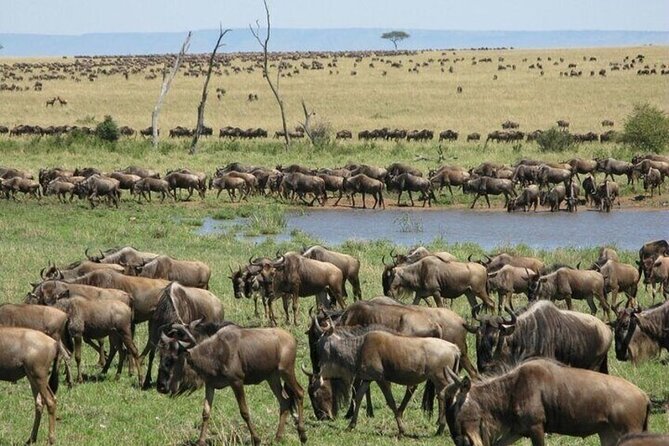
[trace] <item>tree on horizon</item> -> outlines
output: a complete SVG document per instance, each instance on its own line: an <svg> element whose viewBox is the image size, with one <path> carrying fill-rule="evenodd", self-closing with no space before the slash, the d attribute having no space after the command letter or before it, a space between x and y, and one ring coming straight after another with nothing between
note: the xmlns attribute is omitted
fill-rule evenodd
<svg viewBox="0 0 669 446"><path fill-rule="evenodd" d="M393 44L396 51L398 48L398 42L406 39L410 37L410 35L404 31L395 30L390 32L383 33L381 37L383 39L390 40Z"/></svg>

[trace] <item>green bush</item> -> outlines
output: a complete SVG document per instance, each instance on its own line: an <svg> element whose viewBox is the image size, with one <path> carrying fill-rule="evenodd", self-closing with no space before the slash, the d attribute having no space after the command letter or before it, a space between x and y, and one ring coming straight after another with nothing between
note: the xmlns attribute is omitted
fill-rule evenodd
<svg viewBox="0 0 669 446"><path fill-rule="evenodd" d="M537 142L540 150L543 152L563 152L573 148L573 138L568 132L560 130L554 127L541 133L537 138Z"/></svg>
<svg viewBox="0 0 669 446"><path fill-rule="evenodd" d="M638 150L654 152L659 153L666 149L669 144L669 116L664 112L656 107L647 104L635 105L633 112L627 118L624 125L624 130L621 138L622 142Z"/></svg>
<svg viewBox="0 0 669 446"><path fill-rule="evenodd" d="M95 129L95 133L96 137L104 141L113 142L117 141L120 137L120 133L117 125L111 116L106 115L103 121L97 125Z"/></svg>

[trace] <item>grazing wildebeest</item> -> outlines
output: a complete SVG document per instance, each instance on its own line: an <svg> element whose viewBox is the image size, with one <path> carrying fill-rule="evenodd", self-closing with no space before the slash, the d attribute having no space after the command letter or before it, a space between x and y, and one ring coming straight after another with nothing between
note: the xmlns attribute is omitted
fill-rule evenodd
<svg viewBox="0 0 669 446"><path fill-rule="evenodd" d="M350 194L352 203L352 207L355 207L355 194L360 193L362 194L363 209L366 209L366 194L371 194L374 199L374 204L372 208L375 209L378 205L384 209L385 207L383 196L384 183L381 181L370 177L365 174L352 175L352 176L343 180L343 187L345 192Z"/></svg>
<svg viewBox="0 0 669 446"><path fill-rule="evenodd" d="M552 273L533 278L529 286L529 300L543 299L558 300L565 300L569 310L572 310L572 299L585 299L593 315L597 312L593 297L597 298L607 319L610 320L610 314L611 310L606 298L606 293L604 285L604 278L600 272L589 270L581 270L564 267Z"/></svg>
<svg viewBox="0 0 669 446"><path fill-rule="evenodd" d="M251 422L244 389L244 385L254 385L267 381L280 406L280 419L275 439L280 442L285 430L285 422L291 410L297 410L296 424L300 440L304 444L307 440L303 422L303 390L296 378L294 369L297 345L295 338L289 333L279 328L243 328L230 323L214 324L191 324L187 327L179 324L161 335L159 347L161 355L157 389L161 393L178 395L205 385L205 398L201 429L197 444L204 446L215 390L231 386L241 414L250 432L254 446L260 445L260 439Z"/></svg>
<svg viewBox="0 0 669 446"><path fill-rule="evenodd" d="M254 277L248 276L247 283L257 277L263 288L268 301L268 306L271 322L276 324L272 303L279 293L283 299L286 323L290 323L288 312L288 296L292 302L293 322L297 326L298 304L298 298L315 295L318 306L327 305L327 295L338 304L341 308L345 307L343 284L344 283L342 271L332 263L315 260L304 257L298 253L289 252L270 264L262 263L262 268Z"/></svg>
<svg viewBox="0 0 669 446"><path fill-rule="evenodd" d="M388 405L393 411L400 435L404 434L402 416L413 392L408 390L398 409L391 391L391 383L414 387L425 381L431 381L439 400L439 427L437 433L442 434L446 424L443 400L443 391L451 381L445 369L453 372L459 369L460 352L456 345L442 339L406 337L376 330L343 339L335 333L335 326L327 325L317 344L321 363L320 374L323 379L340 379L348 383L356 381L354 410L349 426L350 430L356 426L360 404L372 381L376 382L382 390Z"/></svg>
<svg viewBox="0 0 669 446"><path fill-rule="evenodd" d="M552 433L571 436L582 437L598 434L602 446L614 446L623 434L647 431L651 405L649 398L642 390L624 379L588 370L567 367L552 360L534 359L522 363L504 374L473 383L467 377L446 389L447 417L451 435L456 445L486 446L496 444L511 444L523 437L529 437L534 446L544 446L546 434Z"/></svg>
<svg viewBox="0 0 669 446"><path fill-rule="evenodd" d="M509 199L516 197L513 181L509 179L498 179L484 176L470 179L463 184L463 192L475 192L476 196L470 207L473 209L477 200L482 196L484 196L489 208L491 207L488 195L498 195L503 194L505 198L505 202L504 207L507 207Z"/></svg>
<svg viewBox="0 0 669 446"><path fill-rule="evenodd" d="M271 264L273 260L266 257L262 257L254 260L250 257L249 262L244 268L240 267L235 271L230 268L231 275L227 277L232 281L233 289L233 294L236 299L240 299L244 297L249 298L253 297L254 301L254 316L259 317L258 304L258 297L260 296L263 304L265 317L268 318L267 297L264 293L264 290L260 283L255 278L260 272L264 264Z"/></svg>
<svg viewBox="0 0 669 446"><path fill-rule="evenodd" d="M635 364L643 359L659 355L661 349L669 350L669 301L643 310L631 307L620 309L617 313L617 320L611 324L614 328L615 336L615 350L617 359L623 361L631 360Z"/></svg>
<svg viewBox="0 0 669 446"><path fill-rule="evenodd" d="M540 202L540 190L538 185L531 185L524 188L518 196L509 200L507 206L507 211L512 212L518 209L522 209L525 213L533 208L535 213Z"/></svg>
<svg viewBox="0 0 669 446"><path fill-rule="evenodd" d="M148 352L149 357L143 389L151 388L151 376L153 359L164 328L176 323L188 324L194 321L200 321L206 323L222 321L224 316L222 303L214 294L206 290L183 286L176 282L172 282L164 289L154 312L149 322L149 339L141 355L143 359Z"/></svg>
<svg viewBox="0 0 669 446"><path fill-rule="evenodd" d="M395 266L392 270L392 279L387 294L392 297L396 296L403 290L415 291L414 304L418 304L420 300L432 296L438 308L443 306L442 298L454 299L464 294L467 298L472 308L477 305L476 297L480 298L489 308L494 309L494 304L488 295L487 286L487 274L484 266L474 262L462 262L452 261L446 262L435 256L429 256L411 264Z"/></svg>
<svg viewBox="0 0 669 446"><path fill-rule="evenodd" d="M208 289L211 275L211 270L207 264L199 261L187 261L177 260L167 256L161 255L148 262L143 264L129 263L124 265L126 274L135 276L169 280L178 282L182 285L189 287Z"/></svg>
<svg viewBox="0 0 669 446"><path fill-rule="evenodd" d="M12 327L0 327L0 380L15 382L26 376L31 387L35 404L35 412L32 430L26 444L32 444L36 442L44 405L46 405L49 416L49 425L48 444L53 444L55 440L56 407L57 403L55 397L58 387L58 366L60 350L58 342L41 332L31 329Z"/></svg>
<svg viewBox="0 0 669 446"><path fill-rule="evenodd" d="M353 288L354 300L362 300L359 275L360 265L360 261L356 258L347 254L333 251L318 245L315 245L309 248L305 248L302 253L302 256L318 261L331 263L341 270L344 282L348 281ZM342 284L343 295L347 295L345 285Z"/></svg>
<svg viewBox="0 0 669 446"><path fill-rule="evenodd" d="M533 357L542 357L555 359L572 367L588 369L608 373L607 353L613 340L613 335L607 325L595 317L578 312L558 309L554 304L548 301L539 301L534 303L518 317L510 311L511 318L506 320L499 316L479 316L475 313L479 326L466 325L467 330L476 334L477 364L479 372L486 373L508 367Z"/></svg>

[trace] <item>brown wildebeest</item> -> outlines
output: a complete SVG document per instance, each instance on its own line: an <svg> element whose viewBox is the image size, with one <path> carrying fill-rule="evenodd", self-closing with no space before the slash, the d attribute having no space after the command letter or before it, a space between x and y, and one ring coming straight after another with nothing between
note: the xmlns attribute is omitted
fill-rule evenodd
<svg viewBox="0 0 669 446"><path fill-rule="evenodd" d="M488 272L488 286L490 291L496 291L498 294L498 312L502 313L502 308L510 307L513 311L513 294L523 293L527 294L530 281L537 273L526 268L521 268L510 265L506 265L494 272Z"/></svg>
<svg viewBox="0 0 669 446"><path fill-rule="evenodd" d="M518 209L522 209L525 213L533 208L535 213L540 202L540 191L539 186L533 184L525 187L517 197L509 200L507 206L507 211L512 212Z"/></svg>
<svg viewBox="0 0 669 446"><path fill-rule="evenodd" d="M239 201L246 199L249 192L246 181L242 178L232 176L228 174L224 174L215 178L211 178L209 186L210 189L217 189L217 193L216 197L219 198L222 191L225 190L229 195L231 202L234 202L236 197L236 193L239 192Z"/></svg>
<svg viewBox="0 0 669 446"><path fill-rule="evenodd" d="M335 326L329 325L324 330L318 342L318 349L321 362L320 374L323 379L340 379L348 383L357 381L354 392L355 398L354 410L348 429L353 429L356 425L361 401L372 381L376 382L382 390L388 405L393 411L400 435L404 434L402 419L403 413L414 391L408 389L401 404L397 407L391 391L391 382L413 388L424 381L432 382L439 401L439 425L437 433L442 434L446 424L443 396L443 391L450 382L446 369L454 373L459 369L460 351L456 345L444 340L435 338L419 338L399 336L385 331L372 331L356 336L355 332L347 339L335 334Z"/></svg>
<svg viewBox="0 0 669 446"><path fill-rule="evenodd" d="M221 301L212 293L205 290L183 286L176 282L172 282L165 288L149 323L149 338L141 356L142 360L148 353L149 357L143 389L151 388L151 379L152 365L155 354L155 350L159 342L163 328L176 323L187 324L197 320L207 323L223 321L224 312Z"/></svg>
<svg viewBox="0 0 669 446"><path fill-rule="evenodd" d="M435 172L430 172L430 181L434 187L438 187L440 191L444 186L448 187L450 193L453 195L453 192L451 186L463 186L470 178L470 173L463 168L456 166L443 166Z"/></svg>
<svg viewBox="0 0 669 446"><path fill-rule="evenodd" d="M642 390L624 379L588 370L567 367L551 360L535 359L524 362L505 374L479 382L473 383L467 377L446 389L447 417L451 436L457 445L473 445L510 444L523 437L529 437L534 446L544 446L547 433L581 437L598 434L602 446L615 446L621 435L646 431L651 407L649 398Z"/></svg>
<svg viewBox="0 0 669 446"><path fill-rule="evenodd" d="M608 374L607 353L614 338L607 325L593 316L573 311L559 309L550 301L537 301L518 317L511 311L511 320L506 320L499 316L479 316L474 313L479 326L465 325L467 330L476 334L477 365L480 372L487 373L501 370L532 357L543 357L555 359L572 367L594 370Z"/></svg>
<svg viewBox="0 0 669 446"><path fill-rule="evenodd" d="M397 176L389 176L387 179L387 187L389 191L398 191L398 197L397 206L400 206L400 201L402 194L404 191L408 192L410 200L412 206L414 206L412 192L421 192L424 208L426 203L431 207L432 203L432 200L436 200L433 189L432 183L427 179L408 173L404 173Z"/></svg>
<svg viewBox="0 0 669 446"><path fill-rule="evenodd" d="M43 194L45 196L52 195L56 195L61 203L64 203L66 199L66 195L69 193L70 194L69 201L72 202L74 195L75 184L63 181L57 179L51 181L47 184Z"/></svg>
<svg viewBox="0 0 669 446"><path fill-rule="evenodd" d="M267 381L280 406L280 418L275 440L280 442L285 430L285 422L292 408L297 411L296 423L300 441L305 444L307 438L303 422L303 390L295 377L296 339L289 333L279 328L243 328L230 323L214 324L200 324L196 322L187 326L177 325L167 332L162 334L159 346L161 356L158 380L158 392L176 395L205 386L205 398L201 429L197 444L204 446L215 390L232 386L242 417L246 423L255 446L260 445L260 439L251 422L244 389L244 385L254 385Z"/></svg>
<svg viewBox="0 0 669 446"><path fill-rule="evenodd" d="M362 194L363 209L366 209L366 194L371 194L375 201L374 200L373 210L378 205L384 209L385 209L385 205L383 197L383 191L385 184L381 181L370 177L365 174L361 174L353 175L352 171L352 177L344 178L343 183L343 187L345 192L350 194L352 203L352 207L355 207L355 194L360 193Z"/></svg>
<svg viewBox="0 0 669 446"><path fill-rule="evenodd" d="M254 314L257 318L260 315L258 309L258 297L260 297L263 305L265 318L269 318L267 303L267 297L264 293L264 289L261 285L255 278L258 275L265 264L271 264L273 260L266 257L254 259L250 258L249 263L244 268L240 267L235 272L230 268L231 275L227 277L232 281L233 289L233 294L236 299L240 299L244 297L254 299Z"/></svg>
<svg viewBox="0 0 669 446"><path fill-rule="evenodd" d="M206 185L203 184L201 179L196 175L188 173L172 172L163 178L168 183L170 190L176 201L177 201L177 189L186 189L189 193L185 200L188 201L192 196L194 191L197 191L201 199L205 199Z"/></svg>
<svg viewBox="0 0 669 446"><path fill-rule="evenodd" d="M644 279L644 283L646 284L650 283L650 280L654 262L660 255L669 255L669 242L666 240L657 240L655 241L647 242L639 249L639 259L637 262L639 273L643 273Z"/></svg>
<svg viewBox="0 0 669 446"><path fill-rule="evenodd" d="M161 203L163 202L166 196L171 196L169 185L165 180L147 177L141 179L134 184L132 191L133 195L137 195L138 203L140 203L142 198L151 203L151 192L159 192L161 195Z"/></svg>
<svg viewBox="0 0 669 446"><path fill-rule="evenodd" d="M616 358L621 361L630 360L635 365L645 359L658 356L663 348L669 350L669 340L666 333L669 326L669 301L663 304L659 304L642 311L638 308L622 308L617 313L617 320L611 324L615 333L615 348Z"/></svg>
<svg viewBox="0 0 669 446"><path fill-rule="evenodd" d="M638 271L634 266L622 263L615 260L608 260L601 267L598 263L593 264L592 269L600 272L604 278L605 292L612 295L610 302L614 308L617 304L617 300L618 292L624 292L627 296L628 302L630 307L636 303L637 287L640 277Z"/></svg>
<svg viewBox="0 0 669 446"><path fill-rule="evenodd" d="M4 192L7 199L11 198L16 201L16 193L19 192L33 197L38 200L41 198L40 186L39 182L29 179L18 177L14 177L9 179L4 179L0 178L0 191Z"/></svg>
<svg viewBox="0 0 669 446"><path fill-rule="evenodd" d="M620 438L620 439L616 446L666 446L669 442L669 435L663 434L657 434L647 432L627 434Z"/></svg>
<svg viewBox="0 0 669 446"><path fill-rule="evenodd" d="M513 255L506 253L501 253L491 257L484 254L485 260L481 260L481 264L486 267L487 271L492 272L499 270L505 265L509 265L522 268L526 268L536 273L541 273L545 266L544 262L537 258L533 257Z"/></svg>
<svg viewBox="0 0 669 446"><path fill-rule="evenodd" d="M58 388L58 366L60 349L57 341L43 333L31 329L11 327L0 327L0 380L14 382L26 376L30 384L35 402L35 413L33 427L27 444L32 444L36 442L44 405L46 405L49 416L49 425L48 444L54 444L55 437L56 408L57 404L55 396Z"/></svg>
<svg viewBox="0 0 669 446"><path fill-rule="evenodd" d="M124 265L126 274L134 276L168 280L178 282L182 285L189 287L208 289L211 275L211 270L207 264L199 261L189 261L177 260L167 256L161 255L146 263L142 264L136 264L132 263Z"/></svg>
<svg viewBox="0 0 669 446"><path fill-rule="evenodd" d="M463 184L463 192L471 192L476 193L476 196L470 207L473 209L478 199L482 196L484 197L489 208L491 207L488 195L504 195L505 201L504 207L508 207L508 202L510 198L515 198L517 195L514 189L513 181L509 179L501 179L484 176L470 179Z"/></svg>
<svg viewBox="0 0 669 446"><path fill-rule="evenodd" d="M100 251L100 256L90 256L88 253L88 249L85 250L85 254L88 260L92 262L103 263L127 264L131 263L138 264L142 264L147 263L160 255L158 254L139 251L132 247L127 246L122 248L113 248L109 249L104 252Z"/></svg>
<svg viewBox="0 0 669 446"><path fill-rule="evenodd" d="M343 278L344 282L348 281L353 288L354 300L362 300L359 275L360 265L360 261L356 258L347 254L333 251L318 245L315 245L309 248L305 248L302 253L304 257L333 264L342 271ZM347 295L344 283L342 287L344 295Z"/></svg>
<svg viewBox="0 0 669 446"><path fill-rule="evenodd" d="M119 272L124 272L124 267L116 264L111 264L99 263L88 261L77 261L63 268L58 268L55 264L51 264L47 267L42 269L40 275L43 280L70 280L79 277L95 270L104 269L110 269Z"/></svg>

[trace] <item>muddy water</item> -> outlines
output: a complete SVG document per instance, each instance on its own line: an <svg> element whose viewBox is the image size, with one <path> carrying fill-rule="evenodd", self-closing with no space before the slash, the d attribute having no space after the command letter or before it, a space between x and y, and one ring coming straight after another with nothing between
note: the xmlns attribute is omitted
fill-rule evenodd
<svg viewBox="0 0 669 446"><path fill-rule="evenodd" d="M620 248L633 250L650 240L669 238L669 210L651 210L615 211L608 214L590 211L582 211L574 214L541 212L537 213L521 213L487 212L463 210L433 210L421 212L400 210L375 211L326 209L309 211L305 214L287 214L287 227L283 234L277 235L277 239L286 239L292 230L298 229L329 245L336 245L350 239L359 240L388 240L398 245L406 246L429 242L440 237L449 243L472 242L489 249L505 245L525 244L533 248L553 249L560 247L587 247L614 244ZM204 235L222 230L214 221L207 220L199 232Z"/></svg>

